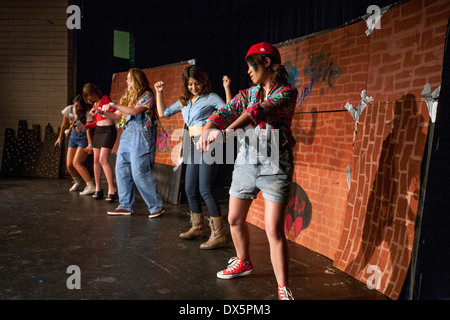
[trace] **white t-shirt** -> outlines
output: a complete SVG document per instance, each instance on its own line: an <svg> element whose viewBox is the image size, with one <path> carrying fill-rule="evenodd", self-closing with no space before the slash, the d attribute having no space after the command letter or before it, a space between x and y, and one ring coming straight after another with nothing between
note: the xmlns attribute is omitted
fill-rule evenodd
<svg viewBox="0 0 450 320"><path fill-rule="evenodd" d="M68 118L70 122L74 117L74 114L72 114L72 111L76 110L75 109L74 105L70 105L66 107L61 111L62 115ZM86 122L92 122L93 120L93 118L90 112L86 112Z"/></svg>

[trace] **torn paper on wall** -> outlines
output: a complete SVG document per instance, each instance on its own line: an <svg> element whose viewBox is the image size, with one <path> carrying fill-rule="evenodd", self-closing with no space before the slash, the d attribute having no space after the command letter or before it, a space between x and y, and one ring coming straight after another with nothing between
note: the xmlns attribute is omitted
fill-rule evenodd
<svg viewBox="0 0 450 320"><path fill-rule="evenodd" d="M361 115L363 110L366 108L368 103L373 102L373 97L367 97L365 88L361 93L361 101L358 107L354 108L353 105L348 102L347 102L345 106L344 106L352 116L355 121L358 121L360 116Z"/></svg>
<svg viewBox="0 0 450 320"><path fill-rule="evenodd" d="M434 123L436 119L436 114L438 102L438 98L440 93L440 86L436 88L432 93L431 91L431 87L429 83L427 83L424 87L423 92L422 90L421 94L427 105L427 106L432 123Z"/></svg>
<svg viewBox="0 0 450 320"><path fill-rule="evenodd" d="M351 167L349 164L347 167L346 177L347 176L348 189L350 190L351 182Z"/></svg>

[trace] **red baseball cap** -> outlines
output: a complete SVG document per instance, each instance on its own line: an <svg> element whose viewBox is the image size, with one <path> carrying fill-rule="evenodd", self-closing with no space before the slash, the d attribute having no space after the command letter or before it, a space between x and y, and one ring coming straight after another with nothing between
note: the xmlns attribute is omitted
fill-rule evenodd
<svg viewBox="0 0 450 320"><path fill-rule="evenodd" d="M248 56L252 54L256 54L257 53L270 55L277 59L281 64L281 57L279 52L277 48L271 44L270 44L266 42L260 42L250 47L245 58L247 59Z"/></svg>

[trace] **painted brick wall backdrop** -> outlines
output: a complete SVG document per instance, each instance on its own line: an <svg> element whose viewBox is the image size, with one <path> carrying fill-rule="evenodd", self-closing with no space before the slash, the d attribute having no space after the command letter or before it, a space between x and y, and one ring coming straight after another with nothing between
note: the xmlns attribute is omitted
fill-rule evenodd
<svg viewBox="0 0 450 320"><path fill-rule="evenodd" d="M447 0L432 1L414 0L397 7L392 8L381 17L381 28L366 36L367 25L364 21L341 28L322 35L279 45L283 61L299 91L299 99L292 127L296 139L294 185L301 189L289 203L286 230L289 239L328 257L334 261L334 266L367 283L393 299L398 298L407 273L411 255L420 184L420 167L426 143L429 118L427 106L420 95L426 83L430 83L432 90L440 86L446 31L450 10ZM260 195L251 207L248 222L264 228L263 199ZM344 109L347 102L356 107L361 103L363 89L372 100L362 112L358 122ZM371 284L376 271L378 278ZM347 170L351 173L347 181Z"/></svg>

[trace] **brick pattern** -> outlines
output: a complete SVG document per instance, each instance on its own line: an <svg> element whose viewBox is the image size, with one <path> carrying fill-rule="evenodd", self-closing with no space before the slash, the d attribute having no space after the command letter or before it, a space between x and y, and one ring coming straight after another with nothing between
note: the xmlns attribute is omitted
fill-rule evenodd
<svg viewBox="0 0 450 320"><path fill-rule="evenodd" d="M20 120L26 119L30 125L38 125L44 128L49 124L54 128L58 128L62 121L61 110L67 105L73 94L73 63L70 49L72 33L66 27L68 1L49 1L1 0L0 7L0 99L2 114L0 121L0 157L2 157L6 128L16 128ZM43 133L39 139L43 139Z"/></svg>
<svg viewBox="0 0 450 320"><path fill-rule="evenodd" d="M414 226L417 213L420 182L420 166L426 142L429 119L427 108L420 94L425 84L430 83L432 88L440 86L441 78L445 35L450 9L446 1L412 1L385 14L382 19L382 28L375 31L371 44L367 91L375 100L374 104L361 119L354 151L352 165L352 187L350 191L345 224L335 259L335 266L345 271L366 283L374 274L368 271L369 266L379 267L379 290L393 299L399 296L409 265L414 235Z"/></svg>
<svg viewBox="0 0 450 320"><path fill-rule="evenodd" d="M414 237L414 226L417 213L420 184L420 167L427 136L428 114L425 103L410 93L395 101L375 103L362 117L357 138L352 163L353 174L348 200L347 213L340 244L336 253L335 266L353 275L366 283L373 274L366 269L372 265L380 269L380 288L387 296L398 297L408 269Z"/></svg>
<svg viewBox="0 0 450 320"><path fill-rule="evenodd" d="M184 128L184 122L180 112L168 118L160 118L164 131L158 122L158 130L157 143L155 157L155 162L158 163L173 166L177 163L181 152L181 138L176 135L179 131L175 130ZM144 70L151 87L155 94L153 86L157 81L163 81L167 84L164 93L164 99L167 106L177 101L181 95L181 76L188 63L181 63L175 65L149 69ZM127 72L121 72L113 75L111 86L110 97L115 103L119 103L121 97L126 87L126 82ZM114 149L117 150L119 141L119 138ZM120 135L122 129L119 129L119 137ZM166 132L168 136L163 133Z"/></svg>
<svg viewBox="0 0 450 320"><path fill-rule="evenodd" d="M299 100L292 127L296 138L294 182L301 186L311 202L312 210L310 224L297 235L292 227L286 235L289 239L334 260L334 266L371 285L377 275L379 291L394 299L398 298L408 269L411 254L420 185L420 166L426 142L429 119L427 108L420 94L425 84L430 83L432 89L440 86L446 29L450 12L448 1L413 0L390 10L381 18L381 29L375 29L370 36L365 36L366 25L363 21L314 38L280 47L283 60L299 90ZM374 98L356 123L347 111L342 111L347 101L356 107L361 100L362 89ZM259 195L252 205L247 221L264 229L264 199ZM347 165L351 167L350 190L347 181ZM311 76L315 80L311 90Z"/></svg>

